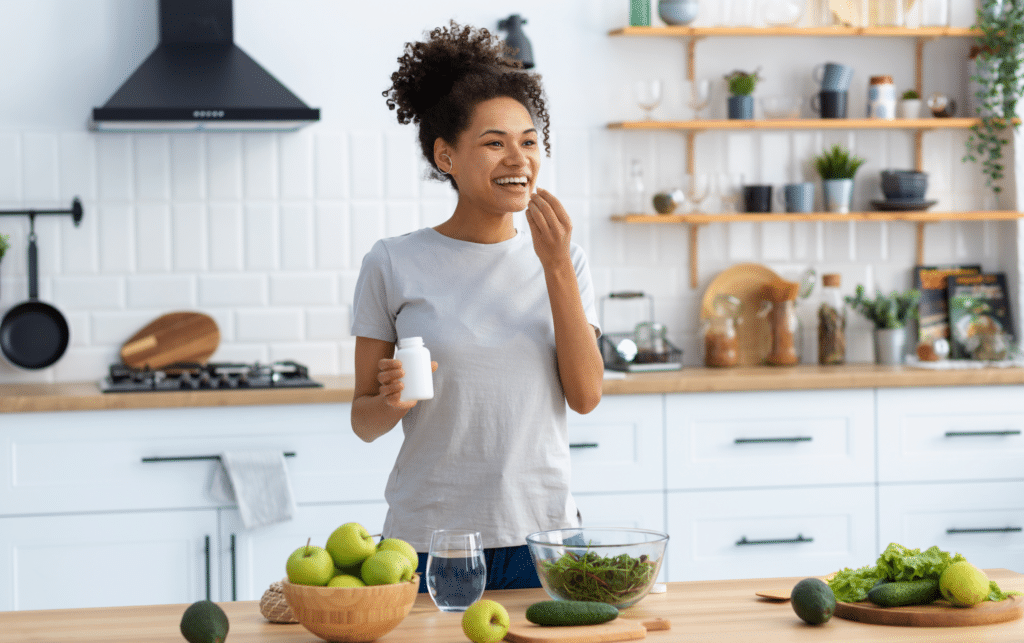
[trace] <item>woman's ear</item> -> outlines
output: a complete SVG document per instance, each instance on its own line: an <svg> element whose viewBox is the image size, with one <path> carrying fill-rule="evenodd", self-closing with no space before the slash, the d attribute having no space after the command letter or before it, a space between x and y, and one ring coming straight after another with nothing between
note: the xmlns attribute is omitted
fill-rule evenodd
<svg viewBox="0 0 1024 643"><path fill-rule="evenodd" d="M435 141L434 146L434 162L439 171L445 174L451 174L454 167L451 155L452 149L450 145L439 136Z"/></svg>

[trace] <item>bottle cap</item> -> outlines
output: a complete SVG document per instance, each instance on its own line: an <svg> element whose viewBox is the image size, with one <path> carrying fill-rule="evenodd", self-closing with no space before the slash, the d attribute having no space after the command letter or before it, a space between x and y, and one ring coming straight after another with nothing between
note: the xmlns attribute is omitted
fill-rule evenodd
<svg viewBox="0 0 1024 643"><path fill-rule="evenodd" d="M826 287L840 287L841 283L841 274L835 273L823 274L822 279L823 285Z"/></svg>
<svg viewBox="0 0 1024 643"><path fill-rule="evenodd" d="M412 347L423 346L423 341L422 337L415 336L413 337L400 338L398 344L398 349Z"/></svg>

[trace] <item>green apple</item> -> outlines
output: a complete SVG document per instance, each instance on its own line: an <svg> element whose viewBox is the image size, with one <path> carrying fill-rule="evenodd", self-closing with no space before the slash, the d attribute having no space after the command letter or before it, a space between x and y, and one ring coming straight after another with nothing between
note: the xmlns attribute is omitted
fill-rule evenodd
<svg viewBox="0 0 1024 643"><path fill-rule="evenodd" d="M376 546L373 538L361 524L354 522L349 522L338 527L329 537L326 543L326 548L333 559L336 566L340 568L344 568L361 563L374 553Z"/></svg>
<svg viewBox="0 0 1024 643"><path fill-rule="evenodd" d="M394 584L411 580L414 576L414 569L407 558L402 554L393 550L383 550L375 553L364 561L361 570L361 578L366 585L373 585Z"/></svg>
<svg viewBox="0 0 1024 643"><path fill-rule="evenodd" d="M419 564L419 557L415 549L406 541L396 538L387 538L380 541L377 545L376 551L389 550L393 550L403 554L409 560L415 571Z"/></svg>
<svg viewBox="0 0 1024 643"><path fill-rule="evenodd" d="M361 587L366 585L359 577L347 574L338 574L331 578L327 585L330 587Z"/></svg>
<svg viewBox="0 0 1024 643"><path fill-rule="evenodd" d="M334 575L334 563L329 553L323 548L316 546L311 546L308 540L306 545L295 550L286 561L286 572L289 581L294 584L325 586Z"/></svg>
<svg viewBox="0 0 1024 643"><path fill-rule="evenodd" d="M466 636L475 643L496 643L504 638L508 632L510 621L507 611L501 604L493 600L483 599L475 602L463 613L462 622L462 628Z"/></svg>

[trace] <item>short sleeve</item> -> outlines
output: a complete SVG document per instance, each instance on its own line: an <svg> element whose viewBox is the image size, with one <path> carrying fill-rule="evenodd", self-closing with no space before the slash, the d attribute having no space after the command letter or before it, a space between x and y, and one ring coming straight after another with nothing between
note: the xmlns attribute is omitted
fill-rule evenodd
<svg viewBox="0 0 1024 643"><path fill-rule="evenodd" d="M364 257L355 288L352 316L351 335L391 342L397 342L397 333L395 327L396 313L390 309L388 293L392 280L391 262L388 251L383 241L378 241Z"/></svg>
<svg viewBox="0 0 1024 643"><path fill-rule="evenodd" d="M583 250L577 244L571 246L574 268L576 275L582 304L588 322L598 331L599 336L602 332L596 309L596 298L588 260Z"/></svg>

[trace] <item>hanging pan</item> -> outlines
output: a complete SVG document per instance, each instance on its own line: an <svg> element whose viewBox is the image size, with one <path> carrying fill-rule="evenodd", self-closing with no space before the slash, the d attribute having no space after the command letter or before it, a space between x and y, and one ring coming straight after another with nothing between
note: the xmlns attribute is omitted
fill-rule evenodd
<svg viewBox="0 0 1024 643"><path fill-rule="evenodd" d="M17 366L28 369L42 369L50 366L61 358L68 346L70 336L69 327L65 318L57 308L38 299L38 263L34 220L30 228L28 255L29 281L29 300L19 304L9 310L0 323L0 347L8 360Z"/></svg>

